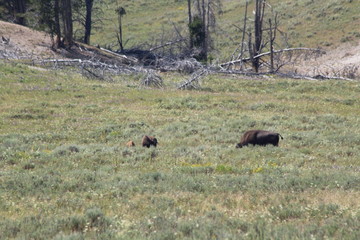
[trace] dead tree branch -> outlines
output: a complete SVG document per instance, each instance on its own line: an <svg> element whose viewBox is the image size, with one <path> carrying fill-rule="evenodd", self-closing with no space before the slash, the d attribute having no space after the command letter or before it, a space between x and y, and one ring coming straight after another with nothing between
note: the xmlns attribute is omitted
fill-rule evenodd
<svg viewBox="0 0 360 240"><path fill-rule="evenodd" d="M141 84L148 87L152 86L160 88L163 87L163 82L162 78L158 75L157 75L155 71L150 69L147 69L146 71L146 75L144 79L142 80Z"/></svg>
<svg viewBox="0 0 360 240"><path fill-rule="evenodd" d="M97 74L93 71L92 71L89 69L85 67L81 68L86 71L91 77L98 79L104 80L104 77L98 74Z"/></svg>
<svg viewBox="0 0 360 240"><path fill-rule="evenodd" d="M144 71L141 68L118 64L108 64L96 59L89 60L75 59L49 59L45 60L36 60L32 61L32 64L46 66L54 68L58 68L70 66L73 67L77 67L89 73L94 77L102 76L107 73L108 74L123 74L140 73ZM104 77L99 77L102 78Z"/></svg>
<svg viewBox="0 0 360 240"><path fill-rule="evenodd" d="M340 77L333 77L322 75L309 76L305 75L288 74L282 73L276 73L276 75L283 77L295 79L301 79L317 81L326 80L339 80L350 81L354 81L356 80L348 78Z"/></svg>
<svg viewBox="0 0 360 240"><path fill-rule="evenodd" d="M178 87L178 89L194 89L198 88L199 80L201 77L205 75L205 76L210 72L205 69L202 69L192 74L190 78L182 83Z"/></svg>
<svg viewBox="0 0 360 240"><path fill-rule="evenodd" d="M274 49L273 54L283 53L284 52L301 51L310 51L319 53L323 54L325 53L324 51L320 49L308 48L289 48L287 49L275 50ZM244 58L219 64L221 67L225 67L229 65L232 65L238 63L247 62L251 60L251 58L251 57L247 58ZM260 58L271 54L271 51L263 53L262 53L253 57L252 58Z"/></svg>
<svg viewBox="0 0 360 240"><path fill-rule="evenodd" d="M176 44L180 42L184 42L187 40L183 38L179 39L178 39L174 41L170 41L158 46L156 46L152 48L149 49L150 52L157 50L161 48L162 48Z"/></svg>

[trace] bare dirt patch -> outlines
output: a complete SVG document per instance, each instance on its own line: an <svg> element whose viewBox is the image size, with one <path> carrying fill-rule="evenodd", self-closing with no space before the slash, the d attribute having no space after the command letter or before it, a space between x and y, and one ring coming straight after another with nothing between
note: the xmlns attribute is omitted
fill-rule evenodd
<svg viewBox="0 0 360 240"><path fill-rule="evenodd" d="M15 59L20 59L24 58L29 59L60 58L62 56L51 49L51 39L49 35L43 32L37 31L23 26L2 21L0 21L0 58Z"/></svg>
<svg viewBox="0 0 360 240"><path fill-rule="evenodd" d="M318 75L337 77L341 76L351 78L360 78L360 41L356 43L342 43L339 47L332 49L327 49L325 54L319 57L313 59L309 59L300 63L295 66L296 71L301 74L313 76Z"/></svg>
<svg viewBox="0 0 360 240"><path fill-rule="evenodd" d="M2 21L0 21L0 59L19 59L38 60L40 61L50 59L61 59L67 61L71 59L77 59L99 61L109 64L131 64L136 63L136 61L125 56L113 53L91 46L79 43L77 43L69 49L59 49L55 50L51 48L52 44L51 38L48 34L28 28L23 26Z"/></svg>

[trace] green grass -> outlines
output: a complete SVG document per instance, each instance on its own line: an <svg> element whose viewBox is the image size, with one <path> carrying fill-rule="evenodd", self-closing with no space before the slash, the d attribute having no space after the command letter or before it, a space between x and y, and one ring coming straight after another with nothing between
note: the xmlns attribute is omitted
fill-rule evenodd
<svg viewBox="0 0 360 240"><path fill-rule="evenodd" d="M137 1L125 0L123 1L109 1L98 6L104 11L100 17L103 22L100 28L94 29L91 41L92 45L110 46L114 49L118 49L116 34L117 16L114 10L118 6L124 7L127 13L123 18L123 35L126 42L125 48L141 47L148 50L151 45L161 45L162 41L168 41L178 36L176 31L180 32L183 37L187 36L187 24L188 20L187 11L187 1L161 0L141 0ZM360 31L353 27L360 24L359 12L360 6L356 0L336 0L318 1L304 0L294 1L274 0L270 2L273 10L279 13L279 29L285 33L291 47L333 47L345 42L359 41ZM234 51L240 44L243 24L245 1L230 0L222 1L222 14L218 15L216 33L212 35L215 50L210 54L212 58L219 61L224 61L229 59ZM252 19L253 1L250 1L248 17ZM277 40L280 45L283 41L279 35ZM252 24L250 20L248 27ZM177 30L173 29L175 24Z"/></svg>
<svg viewBox="0 0 360 240"><path fill-rule="evenodd" d="M165 87L161 89L140 88L140 76L123 75L115 78L112 83L86 79L72 72L33 69L23 65L0 63L0 239L240 239L358 239L360 235L360 186L360 163L359 82L275 79L270 76L266 80L246 79L241 76L213 75L202 80L201 89L194 91L176 91L174 86L183 80L181 75L163 73ZM257 128L278 131L284 138L278 146L235 148L245 130ZM155 135L159 142L158 147L150 149L139 147L143 134ZM131 139L137 144L136 148L126 148L125 143Z"/></svg>

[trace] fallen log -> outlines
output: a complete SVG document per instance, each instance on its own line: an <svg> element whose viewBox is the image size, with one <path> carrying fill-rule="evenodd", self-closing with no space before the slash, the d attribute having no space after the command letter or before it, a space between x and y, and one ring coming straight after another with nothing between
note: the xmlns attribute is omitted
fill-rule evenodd
<svg viewBox="0 0 360 240"><path fill-rule="evenodd" d="M180 86L178 86L178 89L186 89L190 87L195 88L197 87L193 84L198 81L201 76L206 75L209 73L206 69L203 69L191 75L191 78L180 84Z"/></svg>
<svg viewBox="0 0 360 240"><path fill-rule="evenodd" d="M294 51L310 51L317 52L321 54L325 54L326 52L322 50L318 49L310 48L287 48L289 49L284 49L272 51L276 54L278 53ZM225 67L229 65L231 65L242 62L246 62L251 60L250 56L249 58L244 58L235 60L220 64L221 67ZM253 57L254 59L263 57L271 54L271 52L264 52L266 53L262 53Z"/></svg>

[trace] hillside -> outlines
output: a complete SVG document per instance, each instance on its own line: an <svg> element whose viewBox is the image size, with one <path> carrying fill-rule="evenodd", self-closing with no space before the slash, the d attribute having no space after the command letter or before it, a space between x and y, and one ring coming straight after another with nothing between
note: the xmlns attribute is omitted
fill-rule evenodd
<svg viewBox="0 0 360 240"><path fill-rule="evenodd" d="M321 48L327 51L327 55L321 57L313 61L306 59L293 67L298 73L310 75L325 74L330 74L350 71L350 75L359 75L359 58L360 30L355 27L360 25L360 2L350 0L336 0L318 1L302 0L298 1L284 0L267 1L272 5L272 11L279 13L280 30L284 32L291 47L300 47ZM126 0L121 2L121 6L125 8L127 12L123 20L124 39L127 41L126 48L139 47L147 49L151 46L158 45L165 39L171 39L177 36L176 30L187 36L187 1L159 0L134 1ZM220 63L229 60L231 55L240 44L242 22L244 15L245 1L231 0L222 1L222 11L217 18L217 28L213 34L215 51L210 56ZM120 5L114 1L99 6L104 12L103 26L94 31L92 38L92 43L117 48L115 33L116 29L117 16L113 9ZM250 3L249 10L250 14L253 7Z"/></svg>
<svg viewBox="0 0 360 240"><path fill-rule="evenodd" d="M353 27L360 25L360 18L357 14L360 10L360 5L358 1L348 0L333 0L321 1L301 0L297 1L285 0L272 0L267 2L271 4L273 11L279 14L280 29L286 34L291 47L336 47L342 43L360 40L360 30ZM102 26L95 30L92 39L92 44L108 45L116 48L116 39L115 35L117 19L114 9L120 5L126 9L123 22L124 39L128 41L126 47L144 46L155 44L163 38L170 38L176 35L174 25L185 36L187 25L187 1L161 0L143 0L137 1L125 0L118 3L114 1L104 2L98 6L105 12L101 15L103 22ZM217 25L215 39L216 57L224 59L230 55L238 45L241 38L241 29L244 16L245 1L231 0L222 0L221 14L217 14ZM250 3L249 9L250 19L253 7Z"/></svg>
<svg viewBox="0 0 360 240"><path fill-rule="evenodd" d="M0 40L0 54L1 58L18 59L30 59L34 60L63 58L70 55L63 51L59 52L54 52L51 48L51 38L45 33L30 29L26 27L6 22L0 21L0 36L4 37L10 40L9 44ZM325 55L320 56L315 59L308 59L301 61L294 65L291 65L290 69L299 73L312 76L319 74L324 75L335 75L341 73L342 76L353 78L359 78L360 74L360 69L357 67L360 66L360 40L356 41L341 43L336 47L328 47ZM74 57L81 58L79 51L77 55L72 56Z"/></svg>
<svg viewBox="0 0 360 240"><path fill-rule="evenodd" d="M0 39L0 53L2 58L16 59L20 58L33 59L39 59L56 58L60 56L60 55L51 50L51 40L50 36L42 32L31 29L23 26L2 21L0 21L0 36L10 41L8 42Z"/></svg>

